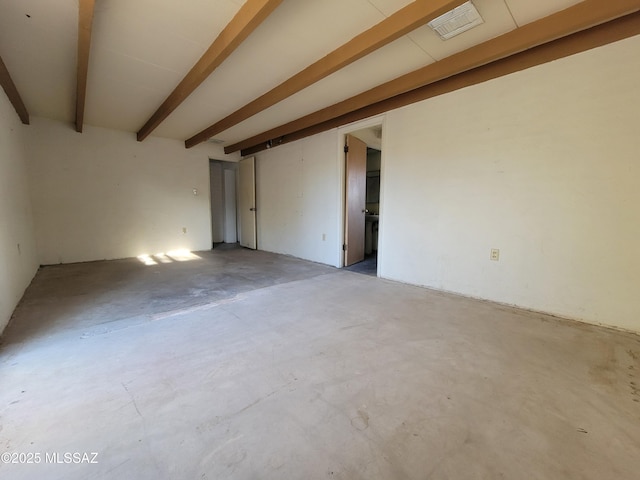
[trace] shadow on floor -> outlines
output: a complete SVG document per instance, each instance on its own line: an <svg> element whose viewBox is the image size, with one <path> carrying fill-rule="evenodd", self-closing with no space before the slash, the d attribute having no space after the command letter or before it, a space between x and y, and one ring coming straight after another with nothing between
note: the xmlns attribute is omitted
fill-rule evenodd
<svg viewBox="0 0 640 480"><path fill-rule="evenodd" d="M240 249L244 248L238 243L229 243L222 242L218 243L214 243L213 246L213 250L220 251L224 251Z"/></svg>

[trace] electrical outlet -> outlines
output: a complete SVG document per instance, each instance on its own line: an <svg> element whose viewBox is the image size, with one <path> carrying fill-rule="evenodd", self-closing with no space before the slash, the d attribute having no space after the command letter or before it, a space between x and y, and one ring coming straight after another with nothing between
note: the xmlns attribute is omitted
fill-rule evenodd
<svg viewBox="0 0 640 480"><path fill-rule="evenodd" d="M192 191L194 196L197 196L198 194L198 190L197 188L193 188Z"/></svg>
<svg viewBox="0 0 640 480"><path fill-rule="evenodd" d="M499 249L491 249L490 258L490 260L495 261L499 261Z"/></svg>

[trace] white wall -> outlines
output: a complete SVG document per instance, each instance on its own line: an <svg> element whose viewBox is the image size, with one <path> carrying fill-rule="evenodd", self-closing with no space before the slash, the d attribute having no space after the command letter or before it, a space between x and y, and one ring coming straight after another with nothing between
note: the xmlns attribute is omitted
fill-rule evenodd
<svg viewBox="0 0 640 480"><path fill-rule="evenodd" d="M636 37L389 112L384 123L379 268L382 277L640 332L640 165L640 64L637 60L640 37ZM339 135L335 130L258 154L258 204L259 248L335 265L340 263L342 158L337 147ZM501 249L498 263L489 259L491 248ZM321 233L327 233L327 243L321 241Z"/></svg>
<svg viewBox="0 0 640 480"><path fill-rule="evenodd" d="M628 329L640 330L640 87L640 36L416 104L388 113L383 146L383 190L380 269L384 277ZM500 261L489 261L490 248L500 248Z"/></svg>
<svg viewBox="0 0 640 480"><path fill-rule="evenodd" d="M339 215L342 193L340 169L343 162L337 156L338 134L334 130L256 154L256 170L258 249L287 254L317 262L338 266L340 261L340 219Z"/></svg>
<svg viewBox="0 0 640 480"><path fill-rule="evenodd" d="M27 169L23 138L23 134L28 127L21 124L17 115L3 91L0 91L0 333L4 330L15 308L38 268L32 211L29 194Z"/></svg>
<svg viewBox="0 0 640 480"><path fill-rule="evenodd" d="M41 264L49 264L129 257L178 249L207 250L211 248L211 226L209 192L209 156L222 157L220 146L206 145L187 150L180 141L150 137L143 142L136 142L135 134L88 126L82 134L77 134L69 124L35 117L27 131L28 156L39 259ZM199 191L196 197L191 190L195 188Z"/></svg>

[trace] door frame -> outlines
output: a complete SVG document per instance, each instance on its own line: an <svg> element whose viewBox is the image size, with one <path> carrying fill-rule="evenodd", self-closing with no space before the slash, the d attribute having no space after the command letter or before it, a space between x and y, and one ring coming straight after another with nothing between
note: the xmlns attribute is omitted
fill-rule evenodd
<svg viewBox="0 0 640 480"><path fill-rule="evenodd" d="M337 128L338 140L338 149L337 158L339 158L337 164L341 198L339 202L338 220L337 231L339 232L337 250L338 268L344 268L345 258L345 254L343 247L345 236L346 196L346 174L345 169L346 167L344 147L346 139L346 135L361 130L378 126L382 126L381 151L381 159L380 210L380 217L378 235L378 257L377 276L381 277L381 260L383 255L384 235L384 193L385 177L383 173L385 169L385 148L386 128L385 126L386 114L382 114L365 120L359 121Z"/></svg>

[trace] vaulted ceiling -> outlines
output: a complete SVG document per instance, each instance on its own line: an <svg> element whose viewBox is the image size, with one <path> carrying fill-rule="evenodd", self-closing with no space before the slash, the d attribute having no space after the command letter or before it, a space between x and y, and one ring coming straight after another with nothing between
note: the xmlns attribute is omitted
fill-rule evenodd
<svg viewBox="0 0 640 480"><path fill-rule="evenodd" d="M438 0L225 0L11 0L0 0L0 56L29 114L75 123L80 109L79 132L84 124L136 132L142 142L148 134L184 140L190 146L214 137L229 151L256 146L257 151L273 139L290 139L352 118L344 113L355 111L565 36L622 17L632 22L632 26L613 26L614 33L600 33L595 45L638 33L639 0L473 0L485 23L445 42L425 23L463 2ZM86 89L82 89L83 61L86 67ZM352 102L353 97L368 91L375 92ZM405 87L392 81L404 75ZM296 120L306 116L309 120L298 124Z"/></svg>

